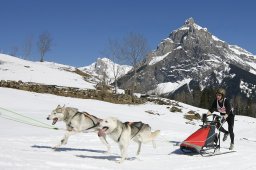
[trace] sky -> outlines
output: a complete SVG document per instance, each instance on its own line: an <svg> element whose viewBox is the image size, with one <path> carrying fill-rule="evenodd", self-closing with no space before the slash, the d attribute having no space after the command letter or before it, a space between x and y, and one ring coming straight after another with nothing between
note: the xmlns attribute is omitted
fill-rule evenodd
<svg viewBox="0 0 256 170"><path fill-rule="evenodd" d="M97 58L105 57L105 53L109 39L121 39L130 32L139 33L145 37L151 50L154 50L161 41L169 36L172 31L182 26L187 18L193 17L197 24L208 29L214 35L230 44L235 44L256 55L256 39L255 32L256 22L255 18L256 14L256 1L249 0L247 1L219 0L211 1L199 0L195 1L187 0L180 1L162 0L80 0L0 0L0 53L11 53L15 48L18 49L16 56L21 57L24 55L24 44L31 36L33 41L32 52L28 59L31 60L40 60L37 44L40 35L44 32L50 33L52 40L52 48L45 56L45 60L78 67L86 66L96 61Z"/></svg>

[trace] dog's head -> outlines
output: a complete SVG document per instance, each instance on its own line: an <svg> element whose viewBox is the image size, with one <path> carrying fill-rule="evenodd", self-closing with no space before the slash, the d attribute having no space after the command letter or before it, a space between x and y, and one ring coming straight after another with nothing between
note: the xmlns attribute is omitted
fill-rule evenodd
<svg viewBox="0 0 256 170"><path fill-rule="evenodd" d="M99 125L100 129L98 133L99 136L105 136L103 135L108 134L112 132L113 132L113 130L117 128L117 124L118 120L117 119L113 117L111 117L101 120Z"/></svg>
<svg viewBox="0 0 256 170"><path fill-rule="evenodd" d="M47 118L47 120L53 120L52 125L53 125L58 121L63 121L65 114L64 116L65 110L65 104L62 108L59 104L56 109L55 108Z"/></svg>

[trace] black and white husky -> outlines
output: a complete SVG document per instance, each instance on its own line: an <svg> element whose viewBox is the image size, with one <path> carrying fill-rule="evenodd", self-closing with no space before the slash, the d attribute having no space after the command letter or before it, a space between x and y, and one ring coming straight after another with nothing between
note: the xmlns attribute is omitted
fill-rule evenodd
<svg viewBox="0 0 256 170"><path fill-rule="evenodd" d="M116 142L118 143L121 155L121 159L117 162L121 163L126 159L127 151L128 146L131 140L135 141L138 145L137 155L139 155L141 148L142 143L152 142L154 149L155 147L155 143L154 141L156 137L160 134L160 130L157 130L153 132L151 131L151 127L147 124L140 122L126 122L124 123L117 119L112 117L108 117L110 118L103 119L100 123L101 130L100 130L98 134L99 136L103 136L107 135L111 138Z"/></svg>
<svg viewBox="0 0 256 170"><path fill-rule="evenodd" d="M64 121L66 124L66 132L63 138L60 142L60 143L53 147L55 149L59 148L62 145L67 143L69 137L74 134L81 132L87 132L94 131L98 132L100 128L99 129L99 124L102 119L96 117L86 112L79 112L77 108L69 107L67 107L58 105L56 109L55 108L47 118L49 120L53 120L52 124L54 125L57 121ZM101 136L99 136L99 137L101 141L107 148L107 152L111 151L110 150L110 146L106 140L105 136L103 135Z"/></svg>

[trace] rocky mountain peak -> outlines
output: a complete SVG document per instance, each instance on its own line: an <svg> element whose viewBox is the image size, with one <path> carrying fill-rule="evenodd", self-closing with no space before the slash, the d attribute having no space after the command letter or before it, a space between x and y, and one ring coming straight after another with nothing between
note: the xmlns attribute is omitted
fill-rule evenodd
<svg viewBox="0 0 256 170"><path fill-rule="evenodd" d="M189 26L193 25L195 22L193 18L191 17L185 21L185 24Z"/></svg>

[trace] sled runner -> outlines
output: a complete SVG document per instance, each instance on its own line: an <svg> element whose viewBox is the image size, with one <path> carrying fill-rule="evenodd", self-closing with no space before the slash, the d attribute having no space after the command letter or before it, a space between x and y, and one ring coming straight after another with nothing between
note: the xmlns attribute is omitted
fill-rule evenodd
<svg viewBox="0 0 256 170"><path fill-rule="evenodd" d="M235 151L220 152L220 132L217 133L216 130L217 130L221 127L223 123L221 121L221 116L214 114L213 115L212 121L208 121L207 119L207 115L203 115L202 122L203 120L203 125L199 125L202 127L196 131L181 143L180 146L181 151L185 153L198 153L203 156L211 156L218 155L226 153L234 152Z"/></svg>

